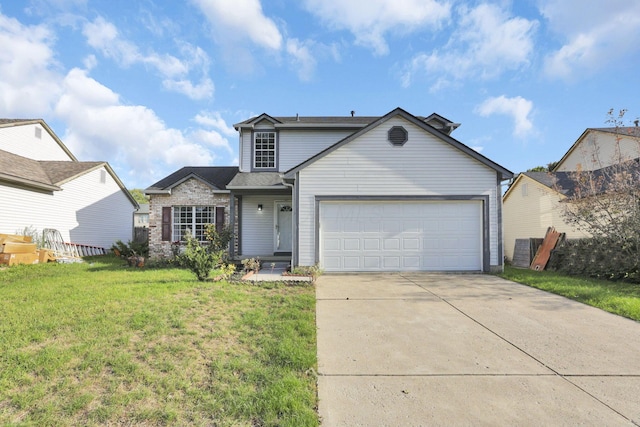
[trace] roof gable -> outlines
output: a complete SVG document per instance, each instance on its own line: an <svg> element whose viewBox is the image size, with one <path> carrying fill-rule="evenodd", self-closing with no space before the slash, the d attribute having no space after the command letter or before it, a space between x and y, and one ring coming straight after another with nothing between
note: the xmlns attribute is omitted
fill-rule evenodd
<svg viewBox="0 0 640 427"><path fill-rule="evenodd" d="M52 161L40 161L31 159L1 150L0 151L0 181L32 189L48 191L62 191L62 185L103 166L121 189L127 196L134 206L138 206L134 199L109 165L105 162Z"/></svg>
<svg viewBox="0 0 640 427"><path fill-rule="evenodd" d="M508 179L514 176L512 172L485 157L479 153L428 124L424 120L412 115L399 107L374 121L368 125L329 147L286 172L285 173L286 178L293 178L295 173L321 159L327 155L386 122L394 117L399 116L410 122L425 131L447 143L483 164L493 169L500 174L501 179Z"/></svg>
<svg viewBox="0 0 640 427"><path fill-rule="evenodd" d="M58 145L61 149L69 158L69 160L78 161L78 160L71 152L55 133L46 123L43 119L14 119L0 118L0 128L4 128L18 126L23 126L32 125L36 124L41 126L51 137Z"/></svg>
<svg viewBox="0 0 640 427"><path fill-rule="evenodd" d="M171 189L190 179L195 179L199 180L213 189L223 192L227 192L227 186L238 172L239 168L235 166L231 167L184 167L157 182L145 189L145 193L150 194L166 194L170 193Z"/></svg>
<svg viewBox="0 0 640 427"><path fill-rule="evenodd" d="M600 133L610 135L616 135L621 137L640 138L640 127L636 126L631 127L620 127L598 128L587 128L572 145L558 162L553 170L554 172L559 170L572 154L576 152L585 142L589 135Z"/></svg>

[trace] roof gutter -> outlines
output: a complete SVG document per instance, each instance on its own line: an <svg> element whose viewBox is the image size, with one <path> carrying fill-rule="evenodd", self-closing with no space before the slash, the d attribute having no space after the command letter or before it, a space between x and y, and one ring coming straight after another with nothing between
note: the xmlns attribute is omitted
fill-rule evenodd
<svg viewBox="0 0 640 427"><path fill-rule="evenodd" d="M0 180L8 183L17 184L24 186L42 190L51 191L60 191L63 189L57 185L42 183L1 173L0 174Z"/></svg>

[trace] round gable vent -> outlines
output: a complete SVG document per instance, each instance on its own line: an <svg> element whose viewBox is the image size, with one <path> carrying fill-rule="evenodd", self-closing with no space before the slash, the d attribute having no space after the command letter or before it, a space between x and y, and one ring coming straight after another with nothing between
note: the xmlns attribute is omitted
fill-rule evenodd
<svg viewBox="0 0 640 427"><path fill-rule="evenodd" d="M395 146L402 146L407 142L408 138L408 132L404 127L400 126L393 126L388 132L388 140Z"/></svg>

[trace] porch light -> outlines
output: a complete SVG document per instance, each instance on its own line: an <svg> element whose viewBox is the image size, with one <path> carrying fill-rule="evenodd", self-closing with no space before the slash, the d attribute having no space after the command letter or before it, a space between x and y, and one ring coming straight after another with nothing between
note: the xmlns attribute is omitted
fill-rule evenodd
<svg viewBox="0 0 640 427"><path fill-rule="evenodd" d="M264 210L263 209L263 205L262 204L258 204L257 210L260 211Z"/></svg>

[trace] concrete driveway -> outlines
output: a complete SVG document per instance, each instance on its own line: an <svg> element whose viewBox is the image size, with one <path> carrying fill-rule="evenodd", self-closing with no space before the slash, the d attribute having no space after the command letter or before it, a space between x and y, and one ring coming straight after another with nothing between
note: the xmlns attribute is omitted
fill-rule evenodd
<svg viewBox="0 0 640 427"><path fill-rule="evenodd" d="M640 324L564 298L488 275L407 273L396 274L322 275L317 282L318 374L319 411L323 426L542 425L640 425Z"/></svg>

